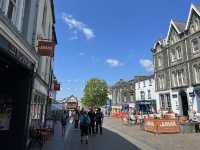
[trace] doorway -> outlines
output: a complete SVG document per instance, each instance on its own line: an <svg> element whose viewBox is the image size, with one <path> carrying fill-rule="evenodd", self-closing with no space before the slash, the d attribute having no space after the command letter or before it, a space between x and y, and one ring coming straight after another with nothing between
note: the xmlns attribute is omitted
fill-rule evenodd
<svg viewBox="0 0 200 150"><path fill-rule="evenodd" d="M180 94L181 99L182 107L183 116L188 116L188 111L189 107L188 106L188 102L187 93L185 91L181 91Z"/></svg>
<svg viewBox="0 0 200 150"><path fill-rule="evenodd" d="M7 55L3 53L0 53L0 84L1 82L0 91L0 122L1 120L0 127L0 144L2 148L3 146L5 150L15 149L24 150L25 148L27 129L27 120L29 107L29 103L32 85L32 79L33 75L30 70L26 68L21 64Z"/></svg>

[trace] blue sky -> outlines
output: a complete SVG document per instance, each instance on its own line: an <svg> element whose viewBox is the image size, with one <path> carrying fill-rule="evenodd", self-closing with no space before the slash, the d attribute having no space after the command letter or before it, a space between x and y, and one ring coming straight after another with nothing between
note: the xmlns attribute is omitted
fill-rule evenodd
<svg viewBox="0 0 200 150"><path fill-rule="evenodd" d="M161 37L165 37L167 33L170 21L172 19L186 22L186 21L191 3L200 4L200 0L55 0L56 27L58 42L55 55L55 73L61 84L61 90L57 96L58 99L66 97L73 94L80 98L82 95L82 91L87 80L93 77L95 77L106 80L109 85L113 84L121 78L127 80L131 79L136 75L147 75L152 73L152 54L150 50L153 46L154 42Z"/></svg>

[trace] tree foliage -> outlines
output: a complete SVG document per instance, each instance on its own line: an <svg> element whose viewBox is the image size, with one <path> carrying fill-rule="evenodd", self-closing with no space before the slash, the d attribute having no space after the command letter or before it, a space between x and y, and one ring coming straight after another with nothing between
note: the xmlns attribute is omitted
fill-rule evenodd
<svg viewBox="0 0 200 150"><path fill-rule="evenodd" d="M98 79L94 78L93 78L89 80L86 85L84 89L84 94L81 100L82 104L88 107L99 107L105 104L108 99L108 92L107 83L103 80Z"/></svg>

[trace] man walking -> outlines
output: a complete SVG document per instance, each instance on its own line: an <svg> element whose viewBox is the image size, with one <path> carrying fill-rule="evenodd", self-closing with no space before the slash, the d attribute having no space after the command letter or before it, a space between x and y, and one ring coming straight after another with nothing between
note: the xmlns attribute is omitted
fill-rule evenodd
<svg viewBox="0 0 200 150"><path fill-rule="evenodd" d="M78 128L78 126L79 118L80 114L79 112L76 108L74 118L75 122L74 126L76 127L74 128Z"/></svg>
<svg viewBox="0 0 200 150"><path fill-rule="evenodd" d="M88 144L88 130L90 123L90 119L86 111L81 111L80 119L80 123L81 137L81 145L83 142L83 138L86 137L86 144Z"/></svg>
<svg viewBox="0 0 200 150"><path fill-rule="evenodd" d="M96 114L96 120L95 118L96 122L96 132L98 135L98 127L100 130L100 134L102 134L102 129L103 117L103 113L102 113L100 108L98 108Z"/></svg>
<svg viewBox="0 0 200 150"><path fill-rule="evenodd" d="M64 136L66 128L66 127L68 116L66 111L64 111L62 117L61 118L62 132L62 136Z"/></svg>
<svg viewBox="0 0 200 150"><path fill-rule="evenodd" d="M94 130L95 122L95 115L96 117L95 113L92 108L91 108L89 112L88 111L88 115L90 119L89 133L91 136L93 134L94 136L95 132L95 128Z"/></svg>

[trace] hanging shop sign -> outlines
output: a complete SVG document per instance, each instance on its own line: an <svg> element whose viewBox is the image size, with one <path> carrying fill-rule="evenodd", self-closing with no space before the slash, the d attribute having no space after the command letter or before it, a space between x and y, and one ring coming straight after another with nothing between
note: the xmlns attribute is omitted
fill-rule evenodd
<svg viewBox="0 0 200 150"><path fill-rule="evenodd" d="M40 40L38 42L38 54L42 56L52 56L52 52L53 52L55 46L55 42L54 41Z"/></svg>
<svg viewBox="0 0 200 150"><path fill-rule="evenodd" d="M60 91L60 84L56 83L55 85L54 83L54 91Z"/></svg>

